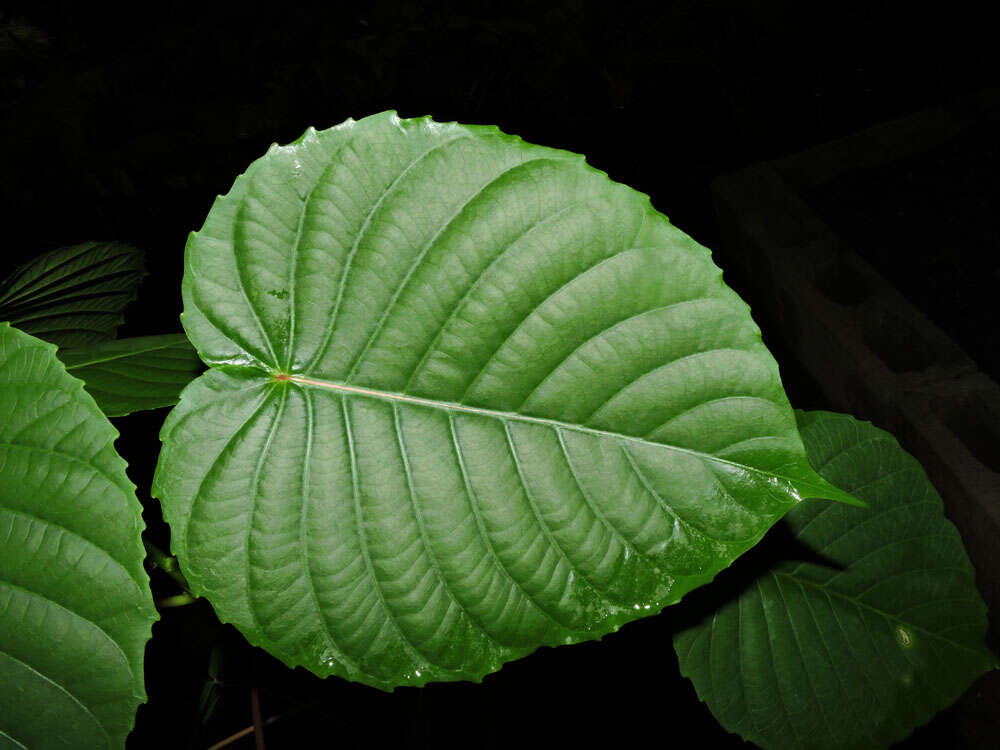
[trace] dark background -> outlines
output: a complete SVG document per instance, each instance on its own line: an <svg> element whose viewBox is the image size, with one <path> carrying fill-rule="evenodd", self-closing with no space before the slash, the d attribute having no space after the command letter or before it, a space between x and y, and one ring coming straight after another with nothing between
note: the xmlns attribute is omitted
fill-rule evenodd
<svg viewBox="0 0 1000 750"><path fill-rule="evenodd" d="M297 8L275 2L268 9L190 2L107 10L85 2L7 3L0 13L0 201L6 210L0 273L47 249L89 240L122 239L146 251L151 273L127 317L122 336L177 331L182 253L187 233L200 227L214 199L272 142L292 142L311 124L319 129L386 109L469 123L492 123L527 140L587 154L590 163L651 196L655 206L724 261L709 190L711 178L754 162L789 154L870 125L998 84L991 57L996 27L950 3L921 11L911 3L688 0L679 2L360 3ZM598 643L543 650L475 684L438 685L388 694L333 678L323 681L284 667L216 621L210 607L202 603L164 611L147 654L148 704L140 708L130 747L207 747L249 725L254 690L264 717L282 717L266 729L267 747L469 746L742 745L717 725L678 672L669 637L676 612L638 622ZM120 447L146 506L150 535L165 548L168 534L147 491L155 463L162 410L118 420ZM963 217L970 200L986 201L980 185L996 175L968 158L940 213ZM766 330L795 407L828 407ZM954 746L955 716L947 711L911 739L907 747ZM912 274L913 259L907 242L881 244L886 267ZM995 252L996 210L965 220ZM972 296L953 284L925 304L947 317L950 299ZM886 208L873 193L851 210L861 225ZM152 574L156 597L177 593L170 578ZM963 264L957 250L934 260L956 269ZM994 139L987 133L981 147L992 159ZM995 262L983 284L1000 284ZM727 272L726 280L740 292L742 280ZM249 736L228 747L254 747ZM913 189L932 192L939 179Z"/></svg>

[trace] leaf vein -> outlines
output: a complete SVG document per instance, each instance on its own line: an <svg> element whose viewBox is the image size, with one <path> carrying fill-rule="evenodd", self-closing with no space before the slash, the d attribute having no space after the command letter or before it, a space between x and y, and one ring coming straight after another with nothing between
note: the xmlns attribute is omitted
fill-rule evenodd
<svg viewBox="0 0 1000 750"><path fill-rule="evenodd" d="M368 538L363 519L355 445L347 399L341 399L342 410L347 444L349 452L353 493L356 532L367 573L373 585L374 592L388 622L395 631L404 647L411 652L411 657L415 655L418 661L451 671L437 664L422 651L405 632L387 601L368 546Z"/></svg>
<svg viewBox="0 0 1000 750"><path fill-rule="evenodd" d="M380 194L376 201L370 207L349 251L342 271L337 296L327 329L321 344L302 372L310 373L317 363L321 361L326 354L333 331L336 325L344 293L349 272L361 242L370 227L372 218L384 202L386 197L394 192L403 179L415 166L432 153L443 148L453 141L458 140L467 136L456 136L430 147L413 159Z"/></svg>
<svg viewBox="0 0 1000 750"><path fill-rule="evenodd" d="M528 235L539 227L574 208L579 207L582 203L574 203L548 214L544 217L532 223L507 244L504 248L476 277L460 299L453 305L451 313L441 325L426 349L402 390L403 394L408 392L410 387L421 371L448 326L455 318L468 300L490 272L511 249L515 247Z"/></svg>
<svg viewBox="0 0 1000 750"><path fill-rule="evenodd" d="M421 545L428 558L437 577L452 603L489 639L499 646L506 646L490 633L482 622L467 608L460 603L447 578L431 545L429 536L423 520L423 515L419 506L410 466L410 462L403 437L403 431L400 413L398 406L393 404L394 424L398 447L403 465L409 498L416 522L421 540Z"/></svg>
<svg viewBox="0 0 1000 750"><path fill-rule="evenodd" d="M615 607L615 603L599 588L583 570L573 563L568 554L555 537L549 525L539 511L536 500L526 481L514 441L507 423L503 422L504 431L511 454L514 466L528 503L543 535L554 550L566 563L570 570L578 574L588 587L592 590L602 599Z"/></svg>
<svg viewBox="0 0 1000 750"><path fill-rule="evenodd" d="M366 343L361 352L356 356L343 380L349 382L361 364L391 315L395 306L410 280L420 267L427 255L443 234L468 208L475 201L489 188L514 170L542 161L551 161L551 159L540 157L521 162L501 172L483 184L456 209L442 224L424 245L395 289L390 299L376 324L374 331L368 337Z"/></svg>
<svg viewBox="0 0 1000 750"><path fill-rule="evenodd" d="M87 715L91 717L96 724L107 739L109 748L113 743L111 737L107 729L89 707L82 702L82 700L55 679L43 673L33 666L0 648L0 654L3 654L13 661L21 665L30 672L33 673L56 688L70 698L72 702L78 705Z"/></svg>
<svg viewBox="0 0 1000 750"><path fill-rule="evenodd" d="M451 437L468 499L476 521L479 534L483 541L497 568L508 580L540 613L558 626L565 629L574 630L571 626L564 623L544 607L530 594L505 565L496 550L487 530L478 504L478 500L471 485L457 433L457 429L453 415L447 414Z"/></svg>

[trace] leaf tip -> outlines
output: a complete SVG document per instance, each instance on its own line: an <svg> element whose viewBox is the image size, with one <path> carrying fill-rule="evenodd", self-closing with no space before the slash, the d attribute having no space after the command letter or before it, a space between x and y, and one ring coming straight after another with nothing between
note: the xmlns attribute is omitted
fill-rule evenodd
<svg viewBox="0 0 1000 750"><path fill-rule="evenodd" d="M820 483L813 486L811 493L805 497L813 497L830 500L854 507L867 509L869 507L868 503L822 479Z"/></svg>

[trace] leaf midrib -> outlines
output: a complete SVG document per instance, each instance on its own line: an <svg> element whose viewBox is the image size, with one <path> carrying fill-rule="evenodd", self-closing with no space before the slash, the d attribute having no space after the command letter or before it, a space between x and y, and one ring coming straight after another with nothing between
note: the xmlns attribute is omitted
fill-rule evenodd
<svg viewBox="0 0 1000 750"><path fill-rule="evenodd" d="M71 370L109 362L173 348L187 349L186 338L183 334L167 334L175 338L170 341L158 343L151 343L147 346L129 350L123 350L102 354L97 354L91 359L65 364L67 371ZM67 348L64 353L72 353L72 348Z"/></svg>
<svg viewBox="0 0 1000 750"><path fill-rule="evenodd" d="M276 374L274 379L299 385L322 388L342 393L383 400L392 403L406 403L441 410L465 413L507 421L515 421L545 426L558 430L570 430L599 437L627 441L644 445L668 449L691 455L699 459L729 466L738 470L769 478L776 478L787 482L786 490L799 501L803 499L798 490L798 486L815 487L810 483L797 481L783 475L766 471L710 454L670 444L651 441L639 436L628 435L542 417L533 416L458 403L425 398L406 394L367 388L292 374Z"/></svg>
<svg viewBox="0 0 1000 750"><path fill-rule="evenodd" d="M974 654L979 655L978 651L913 623L908 620L881 609L832 587L824 585L798 575L781 571L771 571L772 576L786 578L803 587L814 589L829 597L835 597L845 601L854 606L862 608L929 637L939 640L964 651Z"/></svg>

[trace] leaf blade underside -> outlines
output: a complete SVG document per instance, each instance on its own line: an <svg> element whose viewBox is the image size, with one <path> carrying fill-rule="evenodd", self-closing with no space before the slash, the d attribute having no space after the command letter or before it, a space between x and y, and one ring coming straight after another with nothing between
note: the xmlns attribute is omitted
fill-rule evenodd
<svg viewBox="0 0 1000 750"><path fill-rule="evenodd" d="M997 664L983 642L987 624L985 604L976 589L973 569L954 526L944 517L942 503L918 462L902 450L892 435L849 416L824 412L798 412L808 456L823 475L870 503L868 510L806 502L791 510L784 520L794 536L823 562L782 561L753 577L740 594L700 622L676 634L673 641L683 672L726 729L766 748L881 748L903 739L960 696L974 679Z"/></svg>
<svg viewBox="0 0 1000 750"><path fill-rule="evenodd" d="M55 347L0 323L0 534L5 538L0 553L0 736L26 747L123 747L138 705L144 701L143 651L156 615L143 566L141 509L113 443L117 434L76 379L70 377L55 356Z"/></svg>
<svg viewBox="0 0 1000 750"><path fill-rule="evenodd" d="M193 588L248 637L287 662L381 687L454 679L477 679L540 646L598 638L632 619L657 611L708 580L757 540L802 494L853 501L809 469L776 368L744 303L724 285L708 251L671 226L641 194L611 182L576 155L531 145L492 128L400 119L386 112L274 147L217 200L202 230L189 238L184 281L184 328L210 370L190 386L166 422L154 488L173 530L173 547Z"/></svg>

